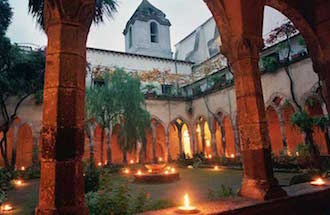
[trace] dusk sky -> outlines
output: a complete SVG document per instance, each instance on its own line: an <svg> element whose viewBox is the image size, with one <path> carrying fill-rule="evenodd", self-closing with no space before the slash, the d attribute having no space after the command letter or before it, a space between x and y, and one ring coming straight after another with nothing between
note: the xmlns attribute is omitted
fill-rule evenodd
<svg viewBox="0 0 330 215"><path fill-rule="evenodd" d="M202 0L149 0L152 4L164 12L172 23L171 32L171 41L173 46L209 18L211 15L210 11ZM88 40L88 46L92 47L121 51L125 50L124 37L122 33L126 23L132 15L142 0L119 0L119 4L118 11L111 20L108 20L104 23L92 27ZM14 15L12 22L6 35L14 42L19 43L30 43L45 47L47 40L45 35L36 24L32 16L28 14L28 0L8 0L13 9ZM266 7L265 13L264 30L264 35L277 25L285 20L285 17L275 10Z"/></svg>

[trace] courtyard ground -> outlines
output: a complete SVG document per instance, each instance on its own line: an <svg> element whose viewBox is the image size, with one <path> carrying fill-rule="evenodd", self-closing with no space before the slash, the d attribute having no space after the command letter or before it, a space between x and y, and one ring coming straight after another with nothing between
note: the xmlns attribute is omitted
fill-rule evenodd
<svg viewBox="0 0 330 215"><path fill-rule="evenodd" d="M138 184L132 183L134 177L130 176L125 176L121 174L113 174L113 182L120 184L127 183L133 195L138 193L142 190L150 194L150 198L153 200L170 200L174 203L181 203L184 194L188 192L193 202L199 202L208 201L208 196L209 190L218 190L222 184L232 188L235 193L238 190L240 186L242 178L242 171L238 170L223 170L218 172L212 171L209 169L179 169L181 179L177 182L169 184ZM32 215L35 207L38 201L39 180L32 180L27 182L24 186L13 190L9 193L8 200L14 205L15 209L11 214L24 215ZM295 175L291 173L275 173L281 185L288 185L290 180Z"/></svg>

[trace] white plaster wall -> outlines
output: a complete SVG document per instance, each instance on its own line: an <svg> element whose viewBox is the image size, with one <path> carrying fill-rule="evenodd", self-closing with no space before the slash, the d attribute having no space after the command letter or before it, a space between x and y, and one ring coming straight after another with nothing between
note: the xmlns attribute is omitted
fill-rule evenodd
<svg viewBox="0 0 330 215"><path fill-rule="evenodd" d="M127 71L133 72L142 71L150 71L154 69L158 69L160 71L169 71L175 74L176 70L175 64L177 64L177 72L180 74L187 74L187 75L191 74L191 68L192 64L190 63L180 62L171 60L156 58L141 56L132 55L128 55L124 53L115 52L98 50L87 49L87 62L93 66L91 67L102 66L112 68L118 67L123 68Z"/></svg>

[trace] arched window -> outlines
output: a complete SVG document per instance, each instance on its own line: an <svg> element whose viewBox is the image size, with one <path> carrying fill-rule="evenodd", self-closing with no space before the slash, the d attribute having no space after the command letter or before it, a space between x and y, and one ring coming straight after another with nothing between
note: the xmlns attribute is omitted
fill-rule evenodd
<svg viewBox="0 0 330 215"><path fill-rule="evenodd" d="M150 23L150 28L151 42L154 43L158 43L159 41L159 36L158 27L157 23L153 22Z"/></svg>
<svg viewBox="0 0 330 215"><path fill-rule="evenodd" d="M133 43L133 40L132 35L133 37L132 32L132 27L130 27L129 30L129 48L131 48Z"/></svg>

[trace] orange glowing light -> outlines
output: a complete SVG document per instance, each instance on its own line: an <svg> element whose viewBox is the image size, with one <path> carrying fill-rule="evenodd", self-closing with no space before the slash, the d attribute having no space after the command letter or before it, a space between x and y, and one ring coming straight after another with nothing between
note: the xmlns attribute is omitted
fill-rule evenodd
<svg viewBox="0 0 330 215"><path fill-rule="evenodd" d="M190 165L186 168L191 169L193 169L193 167L194 166Z"/></svg>
<svg viewBox="0 0 330 215"><path fill-rule="evenodd" d="M296 156L299 157L299 152L296 152Z"/></svg>
<svg viewBox="0 0 330 215"><path fill-rule="evenodd" d="M142 171L140 170L138 170L137 175L142 175Z"/></svg>
<svg viewBox="0 0 330 215"><path fill-rule="evenodd" d="M166 174L164 175L168 175L169 173L169 171L167 169L164 173Z"/></svg>
<svg viewBox="0 0 330 215"><path fill-rule="evenodd" d="M190 205L190 202L188 194L185 194L184 197L184 205L180 207L179 208L179 212L186 214L195 213L199 210L196 209L196 207Z"/></svg>
<svg viewBox="0 0 330 215"><path fill-rule="evenodd" d="M2 211L6 212L14 210L13 209L13 207L9 204L5 204L4 206L3 204Z"/></svg>
<svg viewBox="0 0 330 215"><path fill-rule="evenodd" d="M101 167L102 165L101 161L100 163L99 161L98 166Z"/></svg>
<svg viewBox="0 0 330 215"><path fill-rule="evenodd" d="M158 159L159 162L162 162L163 160L162 156L161 158L160 156Z"/></svg>
<svg viewBox="0 0 330 215"><path fill-rule="evenodd" d="M176 169L175 171L175 168L171 168L171 172L174 173L175 173Z"/></svg>
<svg viewBox="0 0 330 215"><path fill-rule="evenodd" d="M311 185L317 186L321 186L325 185L325 181L321 178L317 178L317 179L311 182L310 181Z"/></svg>
<svg viewBox="0 0 330 215"><path fill-rule="evenodd" d="M123 172L126 174L129 174L130 172L130 171L127 167L126 170L125 168Z"/></svg>
<svg viewBox="0 0 330 215"><path fill-rule="evenodd" d="M235 158L235 155L233 154L231 154L231 158Z"/></svg>
<svg viewBox="0 0 330 215"><path fill-rule="evenodd" d="M15 180L14 183L18 186L19 186L23 185L23 181L21 180Z"/></svg>
<svg viewBox="0 0 330 215"><path fill-rule="evenodd" d="M165 169L170 170L172 168L169 166Z"/></svg>
<svg viewBox="0 0 330 215"><path fill-rule="evenodd" d="M23 165L21 168L21 171L25 171L25 167Z"/></svg>
<svg viewBox="0 0 330 215"><path fill-rule="evenodd" d="M212 155L208 155L208 158L211 159L212 159Z"/></svg>
<svg viewBox="0 0 330 215"><path fill-rule="evenodd" d="M148 173L152 173L152 172L151 168L149 171L148 169Z"/></svg>
<svg viewBox="0 0 330 215"><path fill-rule="evenodd" d="M219 167L218 166L214 166L214 170L217 171L219 170Z"/></svg>
<svg viewBox="0 0 330 215"><path fill-rule="evenodd" d="M130 160L130 164L134 164L134 160Z"/></svg>

